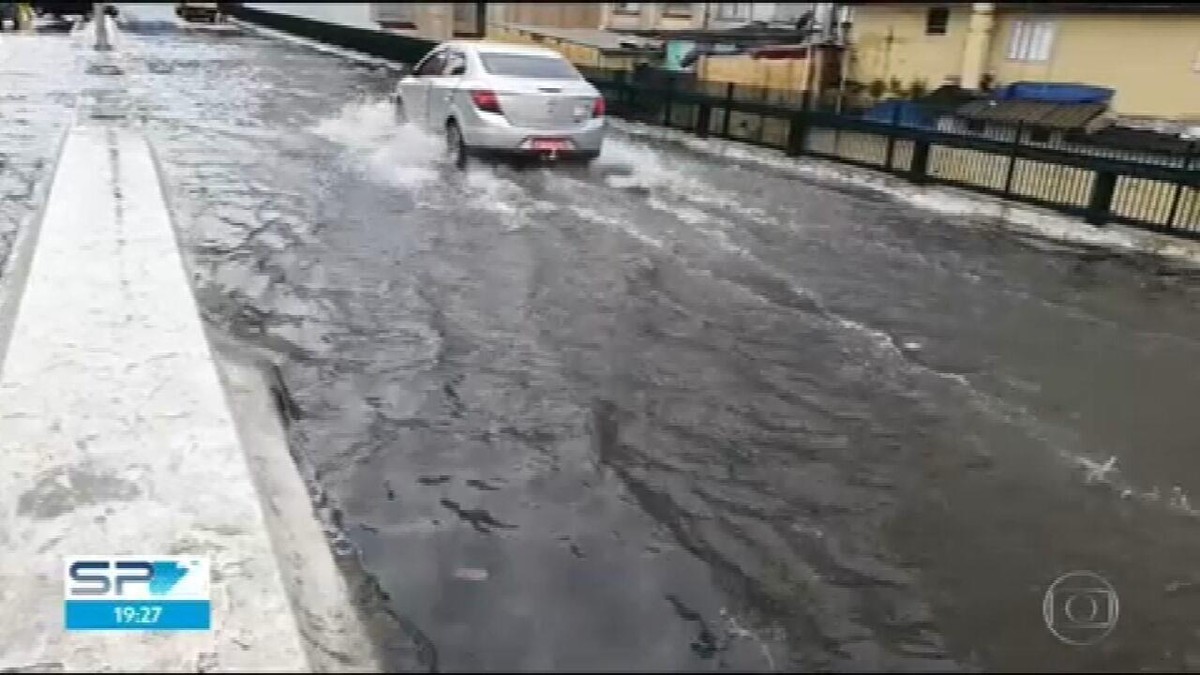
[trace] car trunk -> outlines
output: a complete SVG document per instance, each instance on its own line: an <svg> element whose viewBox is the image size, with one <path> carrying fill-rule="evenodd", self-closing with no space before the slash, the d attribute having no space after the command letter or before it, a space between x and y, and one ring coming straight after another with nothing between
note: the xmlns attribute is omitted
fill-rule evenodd
<svg viewBox="0 0 1200 675"><path fill-rule="evenodd" d="M597 95L585 81L556 79L537 80L512 78L504 78L496 89L502 112L513 125L535 129L569 129L580 125L590 119Z"/></svg>

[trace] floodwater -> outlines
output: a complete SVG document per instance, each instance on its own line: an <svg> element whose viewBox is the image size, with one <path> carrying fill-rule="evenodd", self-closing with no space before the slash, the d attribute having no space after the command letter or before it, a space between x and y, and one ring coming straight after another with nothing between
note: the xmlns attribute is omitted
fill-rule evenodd
<svg viewBox="0 0 1200 675"><path fill-rule="evenodd" d="M585 171L476 166L462 175L444 165L438 140L395 124L386 100L392 73L235 29L183 29L169 16L129 7L123 32L128 96L159 157L206 320L218 331L270 356L289 392L293 448L327 509L337 551L372 577L395 628L380 643L395 667L422 669L1174 670L1200 668L1200 519L1187 497L1200 491L1200 427L1190 419L1200 398L1200 276L1153 260L1006 234L989 222L929 213L872 192L825 185L746 162L737 165L614 131L597 166ZM1108 581L1120 601L1116 627L1093 647L1068 646L1046 626L1042 600L1057 576L1086 569ZM1103 624L1111 595L1090 594L1097 603L1073 618ZM1075 590L1056 595L1059 633L1079 635L1062 614Z"/></svg>

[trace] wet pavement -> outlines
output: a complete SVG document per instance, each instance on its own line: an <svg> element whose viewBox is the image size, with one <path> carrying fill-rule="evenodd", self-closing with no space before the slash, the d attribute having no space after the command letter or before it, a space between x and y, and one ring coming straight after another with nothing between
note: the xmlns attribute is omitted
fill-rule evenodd
<svg viewBox="0 0 1200 675"><path fill-rule="evenodd" d="M384 97L395 81L389 72L232 29L181 29L164 9L125 8L128 97L162 162L176 221L206 318L214 331L273 358L288 391L293 449L328 510L336 550L374 578L394 629L380 638L394 667L443 670L1148 669L1200 669L1199 514L1186 498L1200 490L1200 428L1190 418L1200 397L1200 276L1155 261L1008 235L987 222L933 215L868 192L802 180L749 164L730 164L614 131L599 165L583 171L479 166L459 175L441 161L438 141L395 124ZM1117 628L1095 647L1072 647L1056 639L1043 620L1043 596L1058 575L1078 568L1102 574L1121 599Z"/></svg>
<svg viewBox="0 0 1200 675"><path fill-rule="evenodd" d="M48 182L63 134L73 116L80 84L79 39L69 34L70 25L59 26L44 22L39 32L20 33L10 30L0 33L0 264L7 261L14 237L20 226L32 216L41 200L37 189ZM61 39L47 38L52 35Z"/></svg>

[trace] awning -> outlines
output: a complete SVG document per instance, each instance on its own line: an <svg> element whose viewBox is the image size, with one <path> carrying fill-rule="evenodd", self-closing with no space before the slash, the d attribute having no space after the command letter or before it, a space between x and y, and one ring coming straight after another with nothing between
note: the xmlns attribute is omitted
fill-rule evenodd
<svg viewBox="0 0 1200 675"><path fill-rule="evenodd" d="M749 50L748 53L753 59L805 59L809 57L810 45L767 45L769 46L757 47Z"/></svg>

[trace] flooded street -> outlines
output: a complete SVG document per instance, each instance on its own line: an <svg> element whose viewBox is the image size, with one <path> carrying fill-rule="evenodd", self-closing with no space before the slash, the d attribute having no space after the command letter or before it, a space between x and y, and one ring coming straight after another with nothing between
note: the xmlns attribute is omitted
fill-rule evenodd
<svg viewBox="0 0 1200 675"><path fill-rule="evenodd" d="M393 667L450 670L1037 670L1200 669L1200 536L1191 495L1200 494L1200 426L1191 420L1200 392L1200 275L1146 259L1008 235L989 222L932 214L872 192L813 182L750 163L732 164L614 129L598 164L585 171L477 165L459 174L442 161L440 141L396 124L387 100L395 74L231 27L181 29L165 7L125 6L122 19L126 93L158 156L201 307L214 333L253 348L277 363L288 394L292 450L328 503L336 550L374 577L395 627L382 644ZM1117 628L1095 647L1073 647L1058 640L1043 620L1043 596L1057 576L1087 569L1109 581L1121 601ZM19 194L20 173L2 166L3 198Z"/></svg>
<svg viewBox="0 0 1200 675"><path fill-rule="evenodd" d="M69 35L69 26L63 26L61 33L47 29L41 35L0 33L0 264L7 262L14 238L20 228L34 213L45 196L37 194L38 186L47 184L65 130L72 121L83 68L77 57L78 37ZM55 39L47 39L46 33L58 33Z"/></svg>

